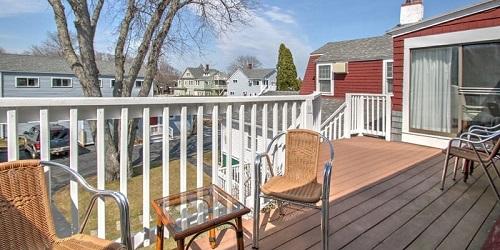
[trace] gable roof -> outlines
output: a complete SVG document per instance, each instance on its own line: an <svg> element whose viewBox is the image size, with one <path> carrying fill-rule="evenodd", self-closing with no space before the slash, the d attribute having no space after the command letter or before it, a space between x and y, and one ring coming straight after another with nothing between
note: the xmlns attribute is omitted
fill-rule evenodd
<svg viewBox="0 0 500 250"><path fill-rule="evenodd" d="M189 71L193 76L193 78L198 79L205 79L210 78L217 74L221 74L221 76L225 76L226 75L222 72L216 69L209 69L208 74L208 76L204 75L205 71L205 70L201 64L199 67L187 67L184 73L189 70Z"/></svg>
<svg viewBox="0 0 500 250"><path fill-rule="evenodd" d="M387 35L381 36L335 42L329 42L310 54L317 54L322 55L318 58L318 62L340 62L359 61L374 60L391 59L393 55L392 37Z"/></svg>
<svg viewBox="0 0 500 250"><path fill-rule="evenodd" d="M425 19L419 22L410 24L402 25L398 25L387 32L389 34L393 36L399 36L408 33L423 29L429 27L442 23L457 19L462 17L485 11L491 9L500 7L500 0L486 0L455 10L433 17Z"/></svg>
<svg viewBox="0 0 500 250"><path fill-rule="evenodd" d="M262 79L274 73L277 70L270 68L254 68L250 69L246 68L240 68L241 71L250 79Z"/></svg>
<svg viewBox="0 0 500 250"><path fill-rule="evenodd" d="M64 58L55 56L37 56L31 55L9 54L0 54L0 72L10 72L41 73L64 74L69 74L74 75L74 73ZM101 76L115 76L115 68L114 61L97 61L97 65ZM137 77L144 77L143 69L141 69Z"/></svg>

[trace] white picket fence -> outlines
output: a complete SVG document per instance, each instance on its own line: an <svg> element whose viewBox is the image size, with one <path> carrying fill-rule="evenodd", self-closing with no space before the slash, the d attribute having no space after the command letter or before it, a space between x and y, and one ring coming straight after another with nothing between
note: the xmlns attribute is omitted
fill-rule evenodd
<svg viewBox="0 0 500 250"><path fill-rule="evenodd" d="M127 164L129 156L127 152L127 124L131 118L142 118L142 176L142 226L144 230L133 233L134 247L147 246L153 240L154 226L151 220L154 216L150 210L151 198L157 198L150 195L152 188L160 188L163 196L169 196L170 168L169 151L171 147L169 126L157 126L152 129L155 134L160 127L162 131L161 149L162 153L161 163L162 183L160 187L150 185L151 149L150 151L151 136L150 117L163 117L180 116L180 145L179 149L180 173L180 191L187 191L187 155L188 151L187 138L188 132L187 117L195 114L197 118L196 148L196 186L200 188L203 184L203 117L212 117L212 149L212 183L217 183L244 203L248 194L245 188L244 178L239 178L244 172L244 163L232 168L227 166L224 171L219 171L219 133L220 119L225 118L227 131L231 130L233 123L233 110L239 109L239 128L243 127L245 120L243 114L246 109L251 110L251 133L252 141L256 141L256 129L257 125L262 129L264 138L267 138L268 128L276 133L288 127L278 128L277 119L288 120L287 116L293 116L291 121L298 121L297 127L320 130L320 99L318 94L302 96L226 97L222 98L192 97L102 98L31 98L29 102L22 98L2 98L0 105L0 123L7 123L8 161L19 160L18 125L25 122L36 121L40 123L40 159L51 160L49 123L69 119L70 139L69 163L72 169L78 171L79 167L78 122L84 120L96 121L97 130L95 143L96 151L95 167L97 175L97 188L106 189L105 174L106 163L105 150L105 121L109 119L120 119L120 191L127 195L129 181ZM78 228L79 197L77 184L71 181L68 202L72 202L72 228ZM106 224L105 202L99 200L97 208L97 237L106 238L106 229L116 226ZM252 159L255 159L257 145L252 144ZM267 113L272 110L272 121L267 122ZM258 113L264 118L258 125L256 119ZM227 147L231 148L231 135L228 131L229 143ZM288 107L292 107L292 111L288 115ZM253 169L254 163L250 162L249 167ZM227 154L231 160L231 150ZM240 140L244 140L242 133Z"/></svg>
<svg viewBox="0 0 500 250"><path fill-rule="evenodd" d="M345 103L340 106L333 114L322 123L321 128L321 133L331 140L335 140L343 138L350 138L352 134L363 135L371 135L383 137L390 142L391 136L391 95L381 94L358 94L350 93L346 95Z"/></svg>

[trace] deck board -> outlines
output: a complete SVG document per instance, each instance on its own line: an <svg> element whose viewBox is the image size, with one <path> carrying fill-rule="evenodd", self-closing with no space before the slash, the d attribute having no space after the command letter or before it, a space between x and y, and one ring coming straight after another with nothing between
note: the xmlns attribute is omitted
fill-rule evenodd
<svg viewBox="0 0 500 250"><path fill-rule="evenodd" d="M500 214L500 207L482 171L477 169L467 183L463 182L461 173L457 174L457 181L451 181L451 171L449 171L444 191L439 190L441 174L444 158L439 150L407 144L389 142L365 137L349 139L334 142L336 157L334 163L330 207L330 240L332 249L402 249L406 248L423 249L451 249L480 248L495 221ZM320 218L317 210L288 207L284 218L278 217L275 213L261 214L266 217L261 230L260 249L320 249ZM234 233L228 232L220 242L218 249L234 249ZM245 247L251 250L251 221L244 221L245 229ZM206 240L201 239L196 242L201 250L209 246ZM500 185L500 180L495 181Z"/></svg>

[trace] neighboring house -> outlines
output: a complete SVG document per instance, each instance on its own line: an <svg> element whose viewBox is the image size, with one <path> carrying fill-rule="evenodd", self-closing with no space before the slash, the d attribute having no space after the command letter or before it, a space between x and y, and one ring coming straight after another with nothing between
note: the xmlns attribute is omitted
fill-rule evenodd
<svg viewBox="0 0 500 250"><path fill-rule="evenodd" d="M301 87L300 94L310 94L316 91L320 92L326 96L344 98L346 93L388 93L392 91L392 38L387 35L382 36L352 40L335 42L329 42L310 54L309 60Z"/></svg>
<svg viewBox="0 0 500 250"><path fill-rule="evenodd" d="M276 91L276 69L267 69L253 68L251 64L246 68L239 68L235 70L227 80L227 95L232 96L257 96L269 91Z"/></svg>
<svg viewBox="0 0 500 250"><path fill-rule="evenodd" d="M71 97L84 97L83 91L78 79L74 74L63 57L10 54L0 54L0 98L7 97L24 97L28 98L37 97L52 97L56 98ZM102 95L105 97L111 97L113 92L115 70L113 61L106 62L102 61L97 63L100 72L99 79ZM79 135L79 140L81 144L89 144L93 142L88 123L81 121L79 123L80 130ZM143 72L141 70L132 90L132 97L137 95L143 83ZM33 123L24 123L18 125L19 135L33 126ZM0 138L5 137L5 126L0 124ZM68 121L61 121L60 124L68 126ZM151 90L150 97L154 91Z"/></svg>
<svg viewBox="0 0 500 250"><path fill-rule="evenodd" d="M60 57L11 54L0 54L0 97L83 97L83 91L78 79L68 65L64 58ZM102 95L111 97L113 92L114 78L115 71L114 66L114 61L107 62L97 62L100 74L99 77ZM132 96L137 95L143 82L143 75L141 71L135 83L132 92Z"/></svg>
<svg viewBox="0 0 500 250"><path fill-rule="evenodd" d="M174 95L179 96L221 96L226 94L227 87L226 83L227 77L224 73L216 69L210 69L208 63L204 68L202 64L198 67L188 67L183 73L181 77L178 81L177 87L174 88Z"/></svg>
<svg viewBox="0 0 500 250"><path fill-rule="evenodd" d="M300 93L305 95L319 90L326 96L343 98L346 93L375 93L392 94L392 140L400 141L436 147L446 147L449 139L472 124L480 124L489 126L500 123L500 0L482 1L473 5L432 18L424 19L424 8L422 0L405 0L401 7L400 23L384 36L332 43L327 44L311 54ZM323 111L322 117L332 115Z"/></svg>
<svg viewBox="0 0 500 250"><path fill-rule="evenodd" d="M389 31L394 40L394 95L392 99L393 135L406 142L438 147L446 147L449 139L471 124L491 125L500 123L500 0L480 1L476 4L432 18L401 24ZM417 17L423 9L422 1L408 1L402 8L402 20L404 20L404 12Z"/></svg>

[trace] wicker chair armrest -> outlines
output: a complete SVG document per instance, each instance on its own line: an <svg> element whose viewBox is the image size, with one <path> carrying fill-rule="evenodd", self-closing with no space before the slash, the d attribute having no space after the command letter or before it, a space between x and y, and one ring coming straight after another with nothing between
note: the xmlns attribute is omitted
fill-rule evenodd
<svg viewBox="0 0 500 250"><path fill-rule="evenodd" d="M84 188L84 190L93 194L89 205L85 214L84 220L82 224L80 229L80 233L83 232L94 205L98 198L112 198L116 203L119 209L120 213L121 239L121 243L126 246L127 249L132 249L132 243L130 233L129 210L129 205L128 200L123 193L117 191L107 190L100 190L95 188L88 183L79 173L65 165L58 163L50 161L41 161L40 164L47 167L51 168L55 167L60 169L66 172L77 182Z"/></svg>
<svg viewBox="0 0 500 250"><path fill-rule="evenodd" d="M331 181L331 177L333 165L333 160L328 160L330 161L326 161L324 165L323 179L322 190L322 195L324 200L328 200L329 198L330 187Z"/></svg>

